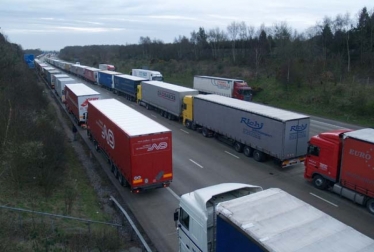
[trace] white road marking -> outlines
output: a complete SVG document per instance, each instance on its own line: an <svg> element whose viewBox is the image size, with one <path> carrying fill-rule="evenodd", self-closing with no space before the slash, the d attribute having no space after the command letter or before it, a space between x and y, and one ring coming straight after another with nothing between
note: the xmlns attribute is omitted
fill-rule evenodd
<svg viewBox="0 0 374 252"><path fill-rule="evenodd" d="M189 134L189 132L182 129L180 129L181 131L187 134Z"/></svg>
<svg viewBox="0 0 374 252"><path fill-rule="evenodd" d="M169 188L171 187L166 187L166 188L179 202L180 198L172 189Z"/></svg>
<svg viewBox="0 0 374 252"><path fill-rule="evenodd" d="M335 204L319 196L312 193L310 193L311 195L324 201L336 207L337 207L339 206Z"/></svg>
<svg viewBox="0 0 374 252"><path fill-rule="evenodd" d="M189 159L190 161L201 168L203 168L203 166L202 166L196 162L191 159Z"/></svg>
<svg viewBox="0 0 374 252"><path fill-rule="evenodd" d="M157 118L157 116L152 114L150 115L154 117Z"/></svg>
<svg viewBox="0 0 374 252"><path fill-rule="evenodd" d="M241 158L227 151L224 152L238 159L239 159Z"/></svg>

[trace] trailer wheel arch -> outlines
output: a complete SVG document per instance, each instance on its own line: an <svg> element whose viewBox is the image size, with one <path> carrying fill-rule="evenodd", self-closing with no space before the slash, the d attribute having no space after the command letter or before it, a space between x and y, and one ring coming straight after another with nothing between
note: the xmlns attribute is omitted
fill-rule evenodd
<svg viewBox="0 0 374 252"><path fill-rule="evenodd" d="M368 210L371 214L374 214L374 198L369 198L367 202L366 201L366 206Z"/></svg>

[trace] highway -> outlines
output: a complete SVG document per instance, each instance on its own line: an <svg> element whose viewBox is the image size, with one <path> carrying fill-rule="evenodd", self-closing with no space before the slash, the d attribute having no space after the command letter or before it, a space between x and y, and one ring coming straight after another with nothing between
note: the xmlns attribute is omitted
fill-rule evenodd
<svg viewBox="0 0 374 252"><path fill-rule="evenodd" d="M173 162L174 178L170 188L153 190L134 195L124 189L125 195L124 199L158 251L178 251L178 240L173 219L173 214L178 205L179 196L202 187L227 182L239 182L262 186L264 188L280 188L303 200L374 239L374 217L364 207L359 206L328 191L322 191L315 188L303 178L303 164L283 169L277 167L270 161L259 163L241 153L237 153L229 146L212 138L205 138L199 133L185 128L181 123L165 119L152 110L148 110L113 93L96 85L86 84L102 94L102 99L115 98L128 105L147 116L172 130L173 134ZM320 118L311 117L310 136L325 131L338 128L360 128L353 125L343 124ZM72 77L83 83L88 83L76 77Z"/></svg>

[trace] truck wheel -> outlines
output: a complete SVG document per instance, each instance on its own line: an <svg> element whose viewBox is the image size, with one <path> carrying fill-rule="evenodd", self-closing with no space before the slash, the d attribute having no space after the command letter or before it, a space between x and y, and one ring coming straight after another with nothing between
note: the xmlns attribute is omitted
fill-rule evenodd
<svg viewBox="0 0 374 252"><path fill-rule="evenodd" d="M263 162L264 160L264 153L258 150L254 150L253 153L253 157L255 161L259 162Z"/></svg>
<svg viewBox="0 0 374 252"><path fill-rule="evenodd" d="M113 173L115 178L118 178L118 170L116 166L114 169L114 172Z"/></svg>
<svg viewBox="0 0 374 252"><path fill-rule="evenodd" d="M173 118L171 117L173 117L169 112L168 116L168 120L172 120Z"/></svg>
<svg viewBox="0 0 374 252"><path fill-rule="evenodd" d="M208 130L204 127L202 130L202 134L204 137L208 137L209 133L208 135Z"/></svg>
<svg viewBox="0 0 374 252"><path fill-rule="evenodd" d="M318 174L313 177L313 185L317 188L323 190L327 188L327 182L325 178L320 175L319 176Z"/></svg>
<svg viewBox="0 0 374 252"><path fill-rule="evenodd" d="M116 168L114 164L112 162L111 167L111 172L114 173L114 171Z"/></svg>
<svg viewBox="0 0 374 252"><path fill-rule="evenodd" d="M191 129L191 122L188 120L186 120L185 123L185 127L189 129Z"/></svg>
<svg viewBox="0 0 374 252"><path fill-rule="evenodd" d="M145 106L147 110L150 110L150 108L148 104L145 105Z"/></svg>
<svg viewBox="0 0 374 252"><path fill-rule="evenodd" d="M197 127L198 126L194 123L192 123L191 128L192 130L196 131Z"/></svg>
<svg viewBox="0 0 374 252"><path fill-rule="evenodd" d="M366 204L368 211L372 214L374 214L374 199L372 198L368 200Z"/></svg>
<svg viewBox="0 0 374 252"><path fill-rule="evenodd" d="M98 152L100 152L100 148L97 142L95 140L94 144L95 150Z"/></svg>
<svg viewBox="0 0 374 252"><path fill-rule="evenodd" d="M241 143L237 142L235 142L234 147L235 151L240 153L241 152L243 151L243 145Z"/></svg>
<svg viewBox="0 0 374 252"><path fill-rule="evenodd" d="M252 148L248 146L244 146L243 151L244 155L248 157L252 157L253 155L253 148Z"/></svg>
<svg viewBox="0 0 374 252"><path fill-rule="evenodd" d="M119 174L118 179L121 186L124 186L124 179L122 174Z"/></svg>

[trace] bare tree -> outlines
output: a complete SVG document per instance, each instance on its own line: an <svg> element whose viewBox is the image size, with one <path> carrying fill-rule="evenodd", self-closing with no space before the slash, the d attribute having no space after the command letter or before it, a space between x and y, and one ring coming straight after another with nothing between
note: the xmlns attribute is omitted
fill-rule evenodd
<svg viewBox="0 0 374 252"><path fill-rule="evenodd" d="M240 26L240 24L234 21L229 25L227 27L228 35L231 40L232 48L232 53L233 61L235 64L236 60L236 41L239 34Z"/></svg>
<svg viewBox="0 0 374 252"><path fill-rule="evenodd" d="M223 43L227 38L227 37L223 30L219 30L221 29L217 27L208 31L208 41L212 49L212 54L213 58L219 58L219 54L220 48L221 48Z"/></svg>

